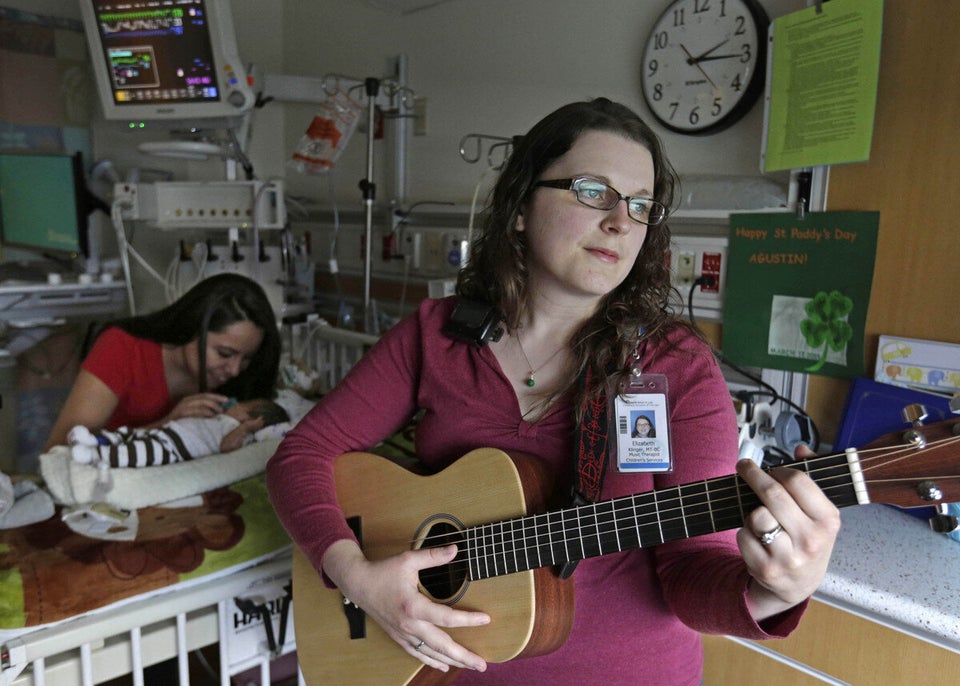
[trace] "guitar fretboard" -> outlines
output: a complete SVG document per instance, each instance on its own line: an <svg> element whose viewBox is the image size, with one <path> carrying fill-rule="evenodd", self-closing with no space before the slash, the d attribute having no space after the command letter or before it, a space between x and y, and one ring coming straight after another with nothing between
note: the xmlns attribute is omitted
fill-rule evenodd
<svg viewBox="0 0 960 686"><path fill-rule="evenodd" d="M476 580L524 571L709 534L742 526L748 514L761 504L755 493L738 476L727 476L550 512L472 527L462 532L464 547L462 563L467 565L470 580ZM803 460L791 466L806 470L837 507L852 506L858 502L846 458L843 454L819 459L814 473Z"/></svg>

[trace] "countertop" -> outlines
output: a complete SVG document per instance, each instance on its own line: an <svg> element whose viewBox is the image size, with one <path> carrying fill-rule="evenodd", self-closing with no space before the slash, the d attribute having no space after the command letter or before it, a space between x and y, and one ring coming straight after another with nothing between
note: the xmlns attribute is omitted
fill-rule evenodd
<svg viewBox="0 0 960 686"><path fill-rule="evenodd" d="M841 512L842 523L826 577L814 597L821 601L960 653L960 542L931 530L926 521L884 505L872 504L845 508Z"/></svg>

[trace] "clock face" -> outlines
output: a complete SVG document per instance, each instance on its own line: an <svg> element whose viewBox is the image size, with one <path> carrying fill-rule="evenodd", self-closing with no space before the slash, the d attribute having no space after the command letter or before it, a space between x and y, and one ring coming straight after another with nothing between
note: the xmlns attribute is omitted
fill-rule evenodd
<svg viewBox="0 0 960 686"><path fill-rule="evenodd" d="M763 90L763 76L769 19L756 0L674 0L656 22L645 46L642 69L642 86L644 98L655 117L670 130L687 134L713 133L727 127L746 113Z"/></svg>

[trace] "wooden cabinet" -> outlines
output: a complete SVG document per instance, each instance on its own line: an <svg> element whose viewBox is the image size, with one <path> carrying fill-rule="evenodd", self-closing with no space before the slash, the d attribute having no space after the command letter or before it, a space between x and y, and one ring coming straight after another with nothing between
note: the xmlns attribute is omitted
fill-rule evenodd
<svg viewBox="0 0 960 686"><path fill-rule="evenodd" d="M821 686L825 684L852 684L856 686L910 686L934 683L951 683L960 673L960 654L823 603L813 600L796 633L784 640L739 643L723 636L705 636L705 686L757 686L767 684L779 686ZM785 657L785 661L778 660L777 655Z"/></svg>
<svg viewBox="0 0 960 686"><path fill-rule="evenodd" d="M871 298L866 325L867 376L871 376L879 335L884 334L955 343L960 342L960 318L950 313L949 303L956 293L960 243L955 236L960 209L960 136L956 135L960 112L960 79L944 77L960 72L960 52L955 45L960 26L958 4L934 0L887 0L884 5L883 30L876 115L870 160L866 163L833 166L830 172L827 211L879 210L880 226ZM825 440L833 441L849 385L846 380L811 375L807 405Z"/></svg>

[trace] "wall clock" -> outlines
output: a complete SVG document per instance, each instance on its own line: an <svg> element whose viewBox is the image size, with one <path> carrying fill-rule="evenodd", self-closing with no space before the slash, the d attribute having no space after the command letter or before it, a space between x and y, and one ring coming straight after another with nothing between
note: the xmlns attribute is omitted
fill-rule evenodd
<svg viewBox="0 0 960 686"><path fill-rule="evenodd" d="M767 34L769 18L757 0L673 0L658 19L648 37L644 50L641 79L644 98L653 115L667 128L678 133L697 135L717 132L729 126L746 114L763 91Z"/></svg>

